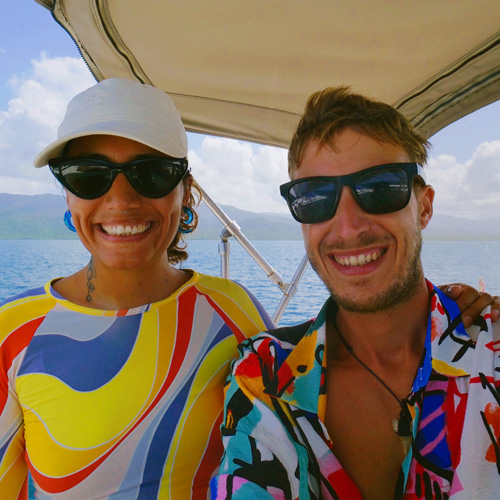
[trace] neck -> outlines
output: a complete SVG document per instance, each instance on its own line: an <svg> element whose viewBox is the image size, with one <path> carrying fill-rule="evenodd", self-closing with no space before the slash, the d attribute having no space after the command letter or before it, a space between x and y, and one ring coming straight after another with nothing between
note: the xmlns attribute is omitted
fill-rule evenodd
<svg viewBox="0 0 500 500"><path fill-rule="evenodd" d="M75 303L91 308L112 310L133 308L165 299L173 293L189 279L189 275L181 270L172 267L166 258L153 269L131 269L121 270L111 269L91 259L87 266L73 275L56 283L55 288L62 296Z"/></svg>
<svg viewBox="0 0 500 500"><path fill-rule="evenodd" d="M337 323L346 341L365 362L370 363L371 367L375 369L379 366L387 366L387 363L392 364L404 363L411 359L420 358L424 346L429 307L429 293L424 280L409 300L385 310L369 313L350 312L340 308L337 314ZM345 357L346 353L342 348L338 349L338 342L332 337L335 352L334 357Z"/></svg>

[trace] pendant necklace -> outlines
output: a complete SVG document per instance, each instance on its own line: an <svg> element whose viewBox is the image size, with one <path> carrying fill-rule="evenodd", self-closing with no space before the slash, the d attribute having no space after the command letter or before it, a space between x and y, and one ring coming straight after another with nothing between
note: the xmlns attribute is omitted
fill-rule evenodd
<svg viewBox="0 0 500 500"><path fill-rule="evenodd" d="M355 354L353 348L347 341L341 332L338 326L335 313L333 320L333 325L337 335L346 349L353 358L365 369L382 384L385 388L398 403L401 409L400 411L399 418L392 419L392 427L396 434L401 438L405 456L408 452L412 442L412 418L408 408L408 403L406 398L400 399L382 379L367 365Z"/></svg>

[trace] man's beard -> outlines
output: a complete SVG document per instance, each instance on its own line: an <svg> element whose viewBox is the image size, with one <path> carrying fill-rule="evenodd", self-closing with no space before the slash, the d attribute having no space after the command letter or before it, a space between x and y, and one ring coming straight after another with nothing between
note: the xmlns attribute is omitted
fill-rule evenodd
<svg viewBox="0 0 500 500"><path fill-rule="evenodd" d="M357 299L349 296L341 295L341 290L335 290L333 280L324 281L318 270L320 268L315 261L315 259L311 259L311 265L326 286L335 302L343 309L350 312L363 313L373 313L383 311L405 302L409 300L422 281L423 275L420 257L422 245L422 238L420 226L417 223L409 237L411 237L411 244L407 267L403 275L396 278L396 281L386 290L374 293L368 300L361 302ZM362 278L358 285L359 287L363 287Z"/></svg>

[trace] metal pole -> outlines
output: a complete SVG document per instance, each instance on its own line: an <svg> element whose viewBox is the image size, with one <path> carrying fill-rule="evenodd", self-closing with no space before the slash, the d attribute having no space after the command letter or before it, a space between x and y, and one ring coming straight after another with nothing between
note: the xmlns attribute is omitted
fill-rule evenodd
<svg viewBox="0 0 500 500"><path fill-rule="evenodd" d="M229 235L227 233L225 228L220 235L221 241L218 246L219 253L220 257L221 269L221 276L224 278L229 278L229 264L230 244L228 240Z"/></svg>
<svg viewBox="0 0 500 500"><path fill-rule="evenodd" d="M293 277L291 282L285 286L284 294L272 318L274 322L277 326L288 304L291 299L296 293L298 289L298 284L302 278L308 266L309 262L307 255L304 256L295 273Z"/></svg>
<svg viewBox="0 0 500 500"><path fill-rule="evenodd" d="M264 271L272 282L279 286L282 291L284 291L286 286L278 272L271 266L246 237L242 234L241 229L235 221L231 220L227 214L216 204L204 190L200 187L202 194L202 200L220 221L224 226L226 231L234 237Z"/></svg>

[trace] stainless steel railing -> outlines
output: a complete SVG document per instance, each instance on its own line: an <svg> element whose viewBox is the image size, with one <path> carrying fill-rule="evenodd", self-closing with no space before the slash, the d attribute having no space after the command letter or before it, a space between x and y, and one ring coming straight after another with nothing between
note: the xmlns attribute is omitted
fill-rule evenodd
<svg viewBox="0 0 500 500"><path fill-rule="evenodd" d="M307 255L304 256L295 273L290 283L285 283L280 275L266 260L262 255L246 237L237 223L228 216L206 192L200 187L202 195L202 200L222 224L224 228L220 235L219 251L221 263L221 276L229 279L230 271L229 257L230 253L230 245L229 238L234 237L265 273L270 281L275 285L279 287L283 294L283 296L277 308L272 317L274 323L278 324L288 304L297 291L298 285L304 274L309 263Z"/></svg>

